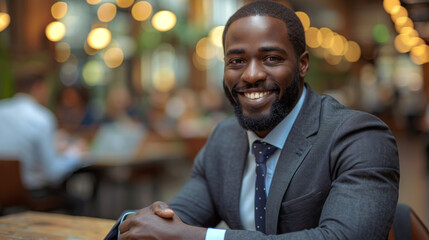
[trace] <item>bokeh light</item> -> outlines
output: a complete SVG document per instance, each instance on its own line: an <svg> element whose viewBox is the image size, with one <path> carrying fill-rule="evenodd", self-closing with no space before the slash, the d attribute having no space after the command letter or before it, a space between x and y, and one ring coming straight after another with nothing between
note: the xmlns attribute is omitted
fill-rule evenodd
<svg viewBox="0 0 429 240"><path fill-rule="evenodd" d="M342 56L344 56L348 50L349 46L349 42L348 41L344 36L340 35L339 36L341 39L343 48L341 53L339 54Z"/></svg>
<svg viewBox="0 0 429 240"><path fill-rule="evenodd" d="M203 37L205 38L200 39L196 45L196 52L198 56L204 59L210 59L215 57L216 55L216 51L215 47L207 37Z"/></svg>
<svg viewBox="0 0 429 240"><path fill-rule="evenodd" d="M373 28L373 32L372 30L374 40L378 43L381 44L387 43L388 42L390 38L390 34L388 28L383 24L376 24Z"/></svg>
<svg viewBox="0 0 429 240"><path fill-rule="evenodd" d="M97 15L100 21L103 22L109 22L113 20L116 15L117 10L115 5L111 3L104 3L98 8Z"/></svg>
<svg viewBox="0 0 429 240"><path fill-rule="evenodd" d="M413 28L411 27L403 27L399 33L402 34L409 35L407 36L413 37L417 37L419 36L418 32Z"/></svg>
<svg viewBox="0 0 429 240"><path fill-rule="evenodd" d="M420 45L413 47L410 53L411 59L415 64L419 65L429 63L429 46L425 44L420 44Z"/></svg>
<svg viewBox="0 0 429 240"><path fill-rule="evenodd" d="M222 47L222 35L224 30L224 26L217 26L213 28L212 28L209 33L209 38L211 42L211 43L218 47Z"/></svg>
<svg viewBox="0 0 429 240"><path fill-rule="evenodd" d="M310 25L310 19L308 15L304 12L300 11L297 11L296 14L300 20L303 26L305 32L306 31L309 29Z"/></svg>
<svg viewBox="0 0 429 240"><path fill-rule="evenodd" d="M89 86L94 86L99 84L102 83L104 72L103 66L100 62L95 60L91 60L86 63L83 68L82 72L82 76L84 80L85 83Z"/></svg>
<svg viewBox="0 0 429 240"><path fill-rule="evenodd" d="M405 53L411 50L411 48L407 43L407 42L409 38L407 35L403 34L400 34L396 36L394 41L394 45L397 51L401 53Z"/></svg>
<svg viewBox="0 0 429 240"><path fill-rule="evenodd" d="M134 0L116 0L116 5L117 3L118 7L125 8L127 8L131 6L134 2Z"/></svg>
<svg viewBox="0 0 429 240"><path fill-rule="evenodd" d="M322 27L321 29L320 27L320 32L322 35L322 40L321 47L326 48L331 48L333 44L333 42L334 34L332 30L328 28Z"/></svg>
<svg viewBox="0 0 429 240"><path fill-rule="evenodd" d="M396 18L395 24L395 28L398 33L402 31L400 30L405 27L415 28L414 27L414 25L411 19L407 17L401 17L397 19Z"/></svg>
<svg viewBox="0 0 429 240"><path fill-rule="evenodd" d="M155 14L152 19L152 23L153 27L159 31L168 31L172 29L176 24L177 20L176 16L173 12L165 10L161 11L160 11Z"/></svg>
<svg viewBox="0 0 429 240"><path fill-rule="evenodd" d="M138 21L144 21L148 19L152 13L152 6L149 2L145 1L141 1L134 4L131 10L131 13L134 19Z"/></svg>
<svg viewBox="0 0 429 240"><path fill-rule="evenodd" d="M307 47L308 46L312 48L317 48L321 46L322 40L322 35L318 29L314 27L310 27L305 33Z"/></svg>
<svg viewBox="0 0 429 240"><path fill-rule="evenodd" d="M57 43L55 46L55 60L58 62L62 63L66 61L67 61L70 56L71 50L70 51L70 46L69 44L65 42L60 42L62 43Z"/></svg>
<svg viewBox="0 0 429 240"><path fill-rule="evenodd" d="M53 4L51 8L51 13L53 17L53 18L57 19L57 20L62 18L66 15L68 7L67 3L63 2L60 1Z"/></svg>
<svg viewBox="0 0 429 240"><path fill-rule="evenodd" d="M8 13L0 12L0 32L7 28L9 26L10 22L10 15Z"/></svg>
<svg viewBox="0 0 429 240"><path fill-rule="evenodd" d="M332 41L332 45L330 49L329 48L330 54L331 54L335 56L341 56L344 54L345 50L346 47L344 42L342 36L338 34L334 34L334 35L331 41Z"/></svg>
<svg viewBox="0 0 429 240"><path fill-rule="evenodd" d="M175 78L175 74L173 69L164 67L165 68L159 68L154 71L152 75L152 82L155 89L161 92L168 92L172 90L174 88L176 79Z"/></svg>
<svg viewBox="0 0 429 240"><path fill-rule="evenodd" d="M408 17L408 13L406 9L403 7L399 5L397 5L393 7L391 13L391 18L394 23L398 18L403 17Z"/></svg>
<svg viewBox="0 0 429 240"><path fill-rule="evenodd" d="M420 38L418 37L414 37L407 34L400 34L396 36L394 44L398 52L403 53L409 52L413 47L423 43L425 42Z"/></svg>
<svg viewBox="0 0 429 240"><path fill-rule="evenodd" d="M399 0L384 0L383 2L383 6L386 12L390 14L391 14L393 9L394 9L394 7L399 5L400 6L401 4Z"/></svg>
<svg viewBox="0 0 429 240"><path fill-rule="evenodd" d="M64 38L64 37L66 33L66 29L65 25L62 22L56 21L49 23L45 30L45 33L47 37L50 41L56 42L59 41Z"/></svg>
<svg viewBox="0 0 429 240"><path fill-rule="evenodd" d="M121 48L120 48L114 47L116 48L109 48L104 54L104 61L107 67L108 66L110 68L115 68L119 67L122 63L124 59L124 54Z"/></svg>
<svg viewBox="0 0 429 240"><path fill-rule="evenodd" d="M352 62L356 62L360 59L361 53L361 49L359 45L359 44L354 41L348 41L348 49L344 56L347 61Z"/></svg>
<svg viewBox="0 0 429 240"><path fill-rule="evenodd" d="M87 41L88 41L89 46L93 48L94 49L99 50L104 48L110 43L111 39L111 33L108 29L100 27L101 28L96 28L92 30L91 31L88 35Z"/></svg>

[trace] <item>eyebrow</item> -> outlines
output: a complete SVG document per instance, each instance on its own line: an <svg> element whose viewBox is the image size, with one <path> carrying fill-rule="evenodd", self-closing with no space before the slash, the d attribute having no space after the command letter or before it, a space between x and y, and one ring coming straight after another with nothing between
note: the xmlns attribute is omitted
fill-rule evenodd
<svg viewBox="0 0 429 240"><path fill-rule="evenodd" d="M276 51L281 52L285 54L286 54L286 51L283 49L279 47L274 46L270 46L268 47L261 47L257 50L260 52L269 52ZM232 50L228 50L225 55L236 54L241 54L245 52L244 49L230 49Z"/></svg>
<svg viewBox="0 0 429 240"><path fill-rule="evenodd" d="M230 51L229 49L225 55L236 54L241 54L245 52L243 49L231 49Z"/></svg>
<svg viewBox="0 0 429 240"><path fill-rule="evenodd" d="M286 54L286 51L283 49L279 47L273 46L269 46L271 47L260 47L258 50L261 52L267 52L276 51L281 52L285 54Z"/></svg>

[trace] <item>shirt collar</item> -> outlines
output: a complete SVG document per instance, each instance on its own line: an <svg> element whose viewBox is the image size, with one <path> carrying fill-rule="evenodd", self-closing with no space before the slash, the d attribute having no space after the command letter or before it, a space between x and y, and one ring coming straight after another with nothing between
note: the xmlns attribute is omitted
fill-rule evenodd
<svg viewBox="0 0 429 240"><path fill-rule="evenodd" d="M289 114L272 130L269 133L266 137L262 139L256 135L253 131L248 130L247 133L249 143L249 147L255 140L260 140L268 143L280 149L282 149L290 132L295 121L303 105L306 95L306 88L304 85L303 91L297 103Z"/></svg>

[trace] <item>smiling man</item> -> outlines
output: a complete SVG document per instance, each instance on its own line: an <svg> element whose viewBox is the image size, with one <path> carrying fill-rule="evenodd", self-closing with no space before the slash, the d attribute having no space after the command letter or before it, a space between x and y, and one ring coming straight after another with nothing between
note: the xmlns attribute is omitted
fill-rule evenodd
<svg viewBox="0 0 429 240"><path fill-rule="evenodd" d="M118 222L120 234L113 230L106 238L133 239L364 239L385 239L392 223L398 196L399 170L398 155L395 140L387 126L373 115L349 109L330 97L317 94L304 82L309 66L309 56L305 49L305 36L301 23L292 10L280 4L270 1L257 1L240 8L227 22L223 38L225 56L224 85L225 94L235 109L236 118L226 119L218 125L196 158L191 178L181 191L169 204L157 202L146 208L122 218ZM226 230L213 228L222 220L231 228Z"/></svg>

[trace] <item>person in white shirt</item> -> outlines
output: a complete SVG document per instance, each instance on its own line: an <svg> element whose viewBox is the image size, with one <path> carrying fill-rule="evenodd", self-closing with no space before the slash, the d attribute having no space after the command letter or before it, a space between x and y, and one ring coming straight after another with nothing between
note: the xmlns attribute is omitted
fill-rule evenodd
<svg viewBox="0 0 429 240"><path fill-rule="evenodd" d="M12 158L20 160L22 182L29 191L31 196L36 197L44 197L39 195L51 194L49 190L58 189L67 177L81 166L81 156L85 148L84 144L80 143L74 146L72 151L63 154L59 154L56 148L55 138L57 129L56 120L55 116L49 109L44 106L47 102L48 98L48 88L43 75L31 73L24 73L19 75L15 79L15 87L16 93L12 98L6 99L0 101L0 159Z"/></svg>

